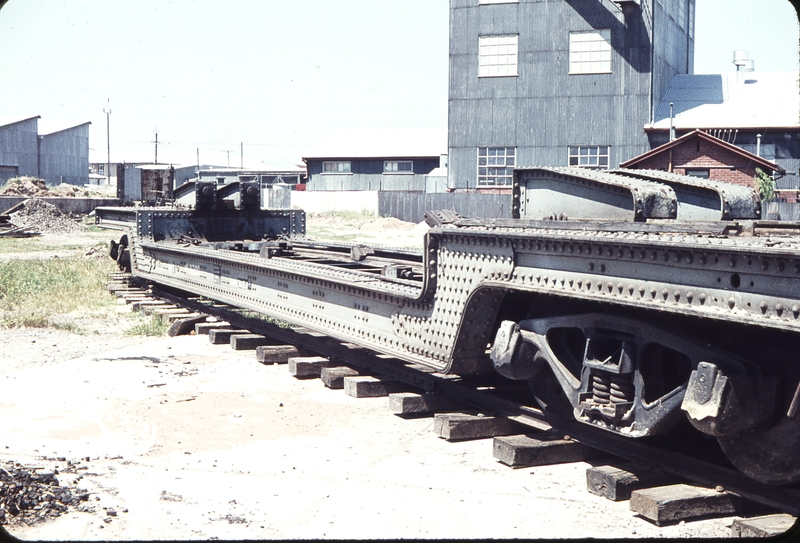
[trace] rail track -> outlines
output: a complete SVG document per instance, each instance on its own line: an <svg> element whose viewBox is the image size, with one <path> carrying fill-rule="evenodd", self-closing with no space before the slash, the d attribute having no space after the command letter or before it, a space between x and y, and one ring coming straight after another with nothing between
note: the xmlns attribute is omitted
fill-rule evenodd
<svg viewBox="0 0 800 543"><path fill-rule="evenodd" d="M408 416L431 415L437 417L436 428L442 437L454 440L495 437L495 456L502 462L515 467L597 458L598 454L611 454L610 467L601 463L587 472L588 490L612 499L638 499L632 508L647 518L648 513L635 508L648 508L647 490L671 484L675 485L671 501L683 503L677 514L674 507L661 519L657 514L649 520L667 524L697 517L744 515L744 520L734 522L733 532L746 535L769 535L781 532L800 515L800 485L776 487L749 479L731 467L720 464L721 453L713 440L708 450L690 451L660 439L632 441L624 437L605 434L578 422L547 417L533 400L527 387L498 375L490 379L442 373L421 365L407 362L301 327L269 322L241 308L147 282L126 273L118 273L111 278L108 289L137 308L163 315L171 320L170 336L202 330L213 340L216 331L225 331L219 337L233 345L235 337L263 338L243 348L293 346L299 361L309 359L311 370L302 370L302 376L325 376L326 370L348 368L351 372L328 372L342 387L342 376L380 376L367 382L374 388L365 395L387 395L393 390L415 391L391 394L394 412ZM556 458L541 452L520 460L518 447L524 437L542 451L552 446L576 448L571 454L560 448ZM608 472L622 486L609 489ZM768 525L753 532L747 520L754 515L753 525Z"/></svg>

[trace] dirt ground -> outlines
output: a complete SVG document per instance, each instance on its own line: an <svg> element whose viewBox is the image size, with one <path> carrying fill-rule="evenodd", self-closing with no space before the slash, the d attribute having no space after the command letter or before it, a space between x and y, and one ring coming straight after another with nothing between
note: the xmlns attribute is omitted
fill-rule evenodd
<svg viewBox="0 0 800 543"><path fill-rule="evenodd" d="M108 540L372 538L552 538L727 537L732 518L705 520L660 528L628 511L628 502L612 502L586 492L585 471L591 464L579 463L513 470L492 459L492 440L449 443L433 434L433 418L403 419L390 413L387 398L356 399L326 387L318 380L296 380L285 367L260 365L252 352L235 352L227 346L210 345L206 336L167 338L126 337L116 330L112 319L101 334L80 335L54 329L0 329L0 415L4 429L0 438L0 466L9 460L62 472L70 460L78 467L77 474L59 474L62 483L84 488L92 494L85 512L71 511L54 520L32 526L7 526L9 533L24 540ZM354 226L341 222L323 226L345 234L350 229L380 233L381 220ZM411 225L406 229L413 245L424 229ZM84 322L95 319L99 331L109 316L79 316Z"/></svg>

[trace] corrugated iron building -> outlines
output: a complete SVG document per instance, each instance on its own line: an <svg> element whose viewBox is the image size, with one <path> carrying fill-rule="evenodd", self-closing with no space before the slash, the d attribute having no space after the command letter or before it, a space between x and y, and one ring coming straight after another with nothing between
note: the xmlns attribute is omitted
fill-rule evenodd
<svg viewBox="0 0 800 543"><path fill-rule="evenodd" d="M39 177L43 178L49 184L67 183L81 186L89 183L89 127L91 123L87 122L77 126L40 136L39 155Z"/></svg>
<svg viewBox="0 0 800 543"><path fill-rule="evenodd" d="M80 185L89 184L89 122L45 135L38 135L38 120L40 116L30 118L0 126L0 182L4 182L13 177L26 176L43 178L50 185L65 183Z"/></svg>
<svg viewBox="0 0 800 543"><path fill-rule="evenodd" d="M39 177L38 121L38 116L0 126L0 183L4 183L11 178L21 176Z"/></svg>
<svg viewBox="0 0 800 543"><path fill-rule="evenodd" d="M617 166L620 162L649 150L648 140L642 128L653 116L674 75L693 72L695 0L450 0L449 183L457 189L487 189L510 185L513 167L576 165L603 169Z"/></svg>
<svg viewBox="0 0 800 543"><path fill-rule="evenodd" d="M447 134L445 130L430 129L426 130L341 130L329 134L303 156L308 175L307 191L364 191L362 190L425 192L428 175L439 168L447 149Z"/></svg>

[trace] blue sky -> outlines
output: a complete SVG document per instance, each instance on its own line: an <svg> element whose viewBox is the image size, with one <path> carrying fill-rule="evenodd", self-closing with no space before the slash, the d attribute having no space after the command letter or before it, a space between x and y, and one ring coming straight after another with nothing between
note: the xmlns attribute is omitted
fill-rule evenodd
<svg viewBox="0 0 800 543"><path fill-rule="evenodd" d="M237 166L243 144L245 167L282 166L299 162L302 153L337 128L444 128L447 122L448 0L294 0L290 2L275 0L138 0L134 2L103 0L10 0L0 12L0 124L38 115L41 134L90 121L90 160L106 161L106 108L111 110L111 161L153 161L155 132L159 132L159 161L194 164L199 149L201 163ZM798 69L798 32L796 14L788 0L697 0L695 73L733 72L732 55L734 49L748 49L758 71L782 71Z"/></svg>

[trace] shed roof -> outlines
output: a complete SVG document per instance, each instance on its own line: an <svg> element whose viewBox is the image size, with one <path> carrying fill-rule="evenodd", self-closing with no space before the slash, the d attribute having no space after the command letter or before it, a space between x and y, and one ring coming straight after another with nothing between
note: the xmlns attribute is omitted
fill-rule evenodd
<svg viewBox="0 0 800 543"><path fill-rule="evenodd" d="M0 122L0 128L11 126L17 124L23 123L28 121L41 119L41 115L35 115L37 116L30 117L23 119L9 122L1 121Z"/></svg>
<svg viewBox="0 0 800 543"><path fill-rule="evenodd" d="M627 161L620 163L620 168L635 168L637 164L696 138L702 139L714 145L716 145L751 161L756 165L766 170L777 172L781 174L785 174L785 170L777 164L767 160L732 144L710 135L703 131L698 129L691 132L681 137L653 149Z"/></svg>
<svg viewBox="0 0 800 543"><path fill-rule="evenodd" d="M77 125L52 132L51 132L47 134L43 134L42 137L46 137L69 131L86 126L93 124L89 121Z"/></svg>
<svg viewBox="0 0 800 543"><path fill-rule="evenodd" d="M382 130L343 130L330 133L304 155L303 159L340 158L394 158L437 157L447 153L447 129L407 130Z"/></svg>
<svg viewBox="0 0 800 543"><path fill-rule="evenodd" d="M646 130L659 130L670 129L669 110L672 102L674 115L673 126L677 129L710 128L736 128L740 129L775 128L800 128L800 99L799 74L795 72L745 72L739 82L736 73L708 75L675 75L655 114L655 122L645 125Z"/></svg>

